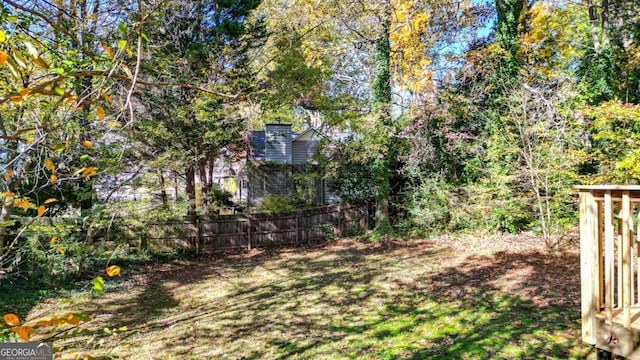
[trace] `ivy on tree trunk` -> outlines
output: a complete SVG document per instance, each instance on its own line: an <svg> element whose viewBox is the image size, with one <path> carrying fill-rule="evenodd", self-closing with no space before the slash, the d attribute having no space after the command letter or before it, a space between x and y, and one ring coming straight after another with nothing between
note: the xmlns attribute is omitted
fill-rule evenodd
<svg viewBox="0 0 640 360"><path fill-rule="evenodd" d="M380 122L389 133L385 138L387 143L383 147L385 153L375 166L378 173L378 190L376 196L376 229L381 233L388 233L390 228L389 209L389 203L391 172L391 166L395 152L391 140L394 132L392 123L391 106L392 97L391 88L390 62L391 58L390 30L391 14L389 7L383 14L384 18L382 22L382 32L381 36L376 43L376 76L374 84L374 108L377 117Z"/></svg>

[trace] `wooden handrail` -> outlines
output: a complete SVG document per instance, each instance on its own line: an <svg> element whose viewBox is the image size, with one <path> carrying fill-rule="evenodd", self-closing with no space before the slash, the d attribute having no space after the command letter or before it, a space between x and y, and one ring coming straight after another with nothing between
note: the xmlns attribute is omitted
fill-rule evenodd
<svg viewBox="0 0 640 360"><path fill-rule="evenodd" d="M587 185L575 187L580 193L580 219L582 327L582 340L595 346L596 340L597 315L604 311L605 323L611 330L615 323L631 331L633 320L633 308L639 305L640 299L636 293L640 288L640 277L638 271L640 264L638 253L640 246L636 243L635 236L640 236L640 185ZM634 216L637 220L639 230L634 232ZM639 323L634 327L640 327Z"/></svg>

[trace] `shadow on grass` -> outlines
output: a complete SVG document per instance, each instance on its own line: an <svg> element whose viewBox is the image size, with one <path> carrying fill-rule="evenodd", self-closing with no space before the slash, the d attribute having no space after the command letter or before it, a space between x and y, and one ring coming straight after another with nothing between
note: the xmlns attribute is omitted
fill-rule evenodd
<svg viewBox="0 0 640 360"><path fill-rule="evenodd" d="M384 277L385 269L392 268L395 258L392 251L389 257L370 259L377 251L355 251L349 249L336 252L341 261L351 264L348 270L338 270L333 262L313 260L284 262L280 264L298 276L294 282L263 287L250 287L232 296L245 300L236 304L237 308L225 309L220 316L231 322L252 319L250 328L239 329L227 337L227 341L254 333L260 329L286 329L287 339L271 339L268 344L279 347L277 358L285 359L296 355L322 357L339 349L346 357L407 358L415 359L510 358L581 358L591 349L579 343L579 307L578 256L574 253L555 258L536 251L522 254L500 253L490 256L468 258L459 266L444 268L434 274L424 274L410 280L394 277ZM300 310L302 303L290 308L285 316L275 316L279 311L278 307L305 291L319 292L319 296L307 300L304 308L314 307L326 310L315 318ZM427 261L439 261L433 251L419 252L407 248L410 256ZM256 351L247 358L269 357L268 353ZM304 274L324 269L323 273L310 278ZM336 285L338 292L327 292L326 287ZM390 249L379 249L383 256ZM289 318L304 319L293 323ZM358 294L352 290L365 288Z"/></svg>
<svg viewBox="0 0 640 360"><path fill-rule="evenodd" d="M566 254L560 257L554 257L538 252L519 254L502 252L490 257L470 257L461 267L447 268L438 274L426 279L424 285L415 288L439 304L457 304L454 308L447 309L430 320L444 322L445 330L430 339L430 345L414 352L409 358L414 359L434 358L457 359L468 357L487 358L555 358L559 359L580 358L589 352L590 348L579 343L579 259L577 254ZM450 332L445 329L449 319L453 322L460 322ZM468 318L458 315L462 310L469 310Z"/></svg>
<svg viewBox="0 0 640 360"><path fill-rule="evenodd" d="M31 313L35 306L48 299L62 298L76 292L91 289L93 277L100 276L106 278L104 270L107 263L116 264L127 271L136 271L146 267L167 263L177 259L196 260L201 257L190 251L177 251L170 253L164 253L149 251L134 251L112 257L104 255L98 256L92 256L81 274L72 275L66 274L67 278L58 278L51 276L53 283L40 280L34 280L25 275L19 273L0 283L0 314L11 313L18 314L21 319L25 318L27 314ZM118 279L105 279L113 285L123 282ZM56 314L42 314L46 316L51 316ZM22 271L19 266L18 272Z"/></svg>
<svg viewBox="0 0 640 360"><path fill-rule="evenodd" d="M97 316L105 306L113 316L111 324L133 328L139 334L164 333L157 340L169 356L218 357L253 359L323 358L341 356L347 358L471 359L582 358L590 349L579 342L579 260L575 252L554 257L533 250L522 253L501 252L490 256L468 256L458 263L451 248L426 241L413 243L355 244L305 250L271 251L248 257L230 255L224 258L210 258L173 267L155 269L160 273L155 281L142 285L136 296L116 298L87 311ZM178 296L183 289L194 284L203 292L225 290L223 295L189 299ZM145 337L131 333L130 342L145 341ZM133 349L141 344L131 343Z"/></svg>

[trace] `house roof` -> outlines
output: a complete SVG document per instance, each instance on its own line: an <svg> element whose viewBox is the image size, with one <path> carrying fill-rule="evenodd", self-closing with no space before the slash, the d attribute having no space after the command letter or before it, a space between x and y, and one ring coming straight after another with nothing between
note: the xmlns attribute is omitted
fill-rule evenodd
<svg viewBox="0 0 640 360"><path fill-rule="evenodd" d="M292 142L293 142L303 137L309 133L312 132L314 132L321 136L326 137L323 135L313 127L310 127L300 133L292 133Z"/></svg>

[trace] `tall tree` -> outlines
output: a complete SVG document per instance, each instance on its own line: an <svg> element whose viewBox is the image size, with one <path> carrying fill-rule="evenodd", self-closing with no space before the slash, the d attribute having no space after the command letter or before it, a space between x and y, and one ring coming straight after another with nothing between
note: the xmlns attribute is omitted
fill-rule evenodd
<svg viewBox="0 0 640 360"><path fill-rule="evenodd" d="M226 147L229 151L241 141L240 132L243 127L241 118L233 115L231 104L237 100L238 96L223 97L199 91L198 87L215 87L219 90L238 94L249 90L249 76L245 54L248 48L256 44L249 38L243 38L246 34L245 20L249 12L258 5L257 1L240 0L236 1L172 1L155 20L155 25L162 30L150 36L153 49L143 71L151 75L157 82L191 84L191 87L171 88L150 88L142 94L141 100L147 115L142 115L145 120L138 123L140 139L155 152L170 153L175 162L184 167L185 190L190 204L189 213L195 213L197 204L207 210L207 194L213 186L211 179L214 162ZM196 188L198 180L201 188Z"/></svg>
<svg viewBox="0 0 640 360"><path fill-rule="evenodd" d="M400 140L397 133L410 105L416 111L423 103L434 100L435 83L433 74L432 59L436 48L446 48L446 43L455 43L454 36L464 34L463 28L475 21L474 7L465 2L457 6L441 1L378 1L365 3L356 1L337 1L319 2L304 0L283 2L274 0L263 2L258 12L266 18L267 28L275 33L292 32L299 35L302 51L308 64L324 67L349 90L354 98L358 98L368 105L361 108L363 114L356 120L347 121L342 124L366 135L361 138L369 144L353 148L366 149L366 153L352 154L353 161L365 164L376 174L374 187L379 206L379 225L384 228L389 222L386 206L390 194L399 189L397 185L399 165L397 157ZM279 56L273 53L264 57L267 61ZM283 17L297 21L282 21Z"/></svg>
<svg viewBox="0 0 640 360"><path fill-rule="evenodd" d="M591 34L591 50L585 58L581 65L583 80L583 92L587 100L592 104L614 99L637 104L640 100L640 67L637 60L637 55L640 51L636 41L640 35L640 17L636 8L638 3L632 0L614 1L603 0L599 2L588 0L587 5Z"/></svg>
<svg viewBox="0 0 640 360"><path fill-rule="evenodd" d="M391 65L391 45L390 41L391 21L391 9L387 8L382 12L380 37L376 42L376 67L375 78L373 86L373 104L375 115L380 123L389 131L387 143L383 148L385 152L381 158L377 160L376 166L380 177L376 197L377 208L376 209L376 225L378 230L382 232L387 232L390 228L389 211L388 207L391 183L390 182L394 172L396 171L395 167L397 150L392 142L397 130L398 126L393 123L391 108L392 104Z"/></svg>

